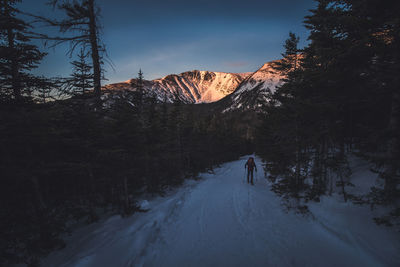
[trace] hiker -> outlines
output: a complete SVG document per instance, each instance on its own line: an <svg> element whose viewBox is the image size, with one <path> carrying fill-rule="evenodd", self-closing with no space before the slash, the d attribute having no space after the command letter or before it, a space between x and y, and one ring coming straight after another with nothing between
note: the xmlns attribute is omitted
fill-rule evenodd
<svg viewBox="0 0 400 267"><path fill-rule="evenodd" d="M253 170L254 168L257 173L257 168L255 164L254 159L253 157L250 157L246 163L245 166L245 170L247 167L247 181L249 184L249 178L251 174L251 184L254 185L253 180Z"/></svg>

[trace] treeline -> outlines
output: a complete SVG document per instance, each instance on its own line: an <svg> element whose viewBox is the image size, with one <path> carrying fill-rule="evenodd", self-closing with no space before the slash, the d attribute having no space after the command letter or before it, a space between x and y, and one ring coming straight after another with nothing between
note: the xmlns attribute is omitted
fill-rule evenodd
<svg viewBox="0 0 400 267"><path fill-rule="evenodd" d="M309 43L303 50L298 48L299 38L292 32L285 44L284 59L274 67L286 75L286 83L276 91L270 105L266 107L262 125L258 130L258 152L267 162L266 168L272 180L280 176L279 182L274 185L274 190L281 194L307 200L318 200L321 195L332 193L335 187L339 187L345 201L353 197L346 193L346 186L350 185L348 178L351 172L347 158L350 152L357 153L375 163L375 171L379 173L384 185L382 188L372 188L371 193L360 201L376 204L394 205L399 200L400 136L399 122L400 92L399 74L400 70L400 22L399 18L400 6L399 2L368 0L356 1L350 0L336 1L318 0L315 7L305 19L305 26L310 30ZM400 214L398 208L391 215Z"/></svg>
<svg viewBox="0 0 400 267"><path fill-rule="evenodd" d="M217 164L250 152L248 138L238 125L234 116L217 115L201 105L182 105L177 95L175 103L166 103L144 92L142 83L143 75L141 70L130 92L105 92L99 89L104 75L103 64L106 60L106 53L100 38L100 10L94 0L68 1L50 1L53 6L64 12L65 18L55 20L26 13L16 8L18 0L0 0L0 10L0 179L0 265L24 263L30 266L39 266L41 257L53 250L64 246L61 234L67 232L73 224L94 222L103 214L120 214L125 217L141 209L136 202L137 197L144 193L163 194L168 187L181 184L185 178L194 178L201 171L212 171ZM70 54L77 58L71 62L72 73L70 77L37 77L32 73L46 54L32 40L43 40L52 46L69 41L71 47ZM50 36L37 32L24 18L32 18L38 23L59 28L61 36Z"/></svg>

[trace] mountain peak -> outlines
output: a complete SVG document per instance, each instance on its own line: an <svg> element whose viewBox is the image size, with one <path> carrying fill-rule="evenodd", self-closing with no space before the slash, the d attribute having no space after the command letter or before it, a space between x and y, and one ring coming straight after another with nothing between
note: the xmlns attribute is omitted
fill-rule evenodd
<svg viewBox="0 0 400 267"><path fill-rule="evenodd" d="M166 100L170 102L174 101L175 96L179 95L180 100L186 103L207 103L219 101L224 98L224 102L226 105L225 111L244 108L249 109L256 108L266 102L277 87L282 84L283 75L272 68L274 63L280 60L276 60L263 64L256 72L239 73L217 72L201 70L194 70L183 72L179 74L170 74L158 79L144 81L144 89L147 94L155 94L160 101ZM135 83L136 79L131 79L124 82L107 85L103 89L114 90L126 90L131 91L136 89L130 84Z"/></svg>
<svg viewBox="0 0 400 267"><path fill-rule="evenodd" d="M250 73L233 73L217 72L196 70L179 73L181 74L171 74L163 77L149 81L144 81L144 87L145 91L155 93L161 101L166 97L168 101L172 102L176 94L178 94L183 102L188 103L207 103L217 101L233 92L239 85ZM131 79L124 82L112 84L105 86L104 89L113 90L135 90L130 84L135 81L135 79Z"/></svg>
<svg viewBox="0 0 400 267"><path fill-rule="evenodd" d="M273 68L274 63L280 62L276 60L263 64L257 71L250 75L245 79L243 81L234 92L225 99L225 107L224 112L237 109L256 109L262 106L264 103L268 102L272 94L275 92L276 88L283 84L283 74Z"/></svg>

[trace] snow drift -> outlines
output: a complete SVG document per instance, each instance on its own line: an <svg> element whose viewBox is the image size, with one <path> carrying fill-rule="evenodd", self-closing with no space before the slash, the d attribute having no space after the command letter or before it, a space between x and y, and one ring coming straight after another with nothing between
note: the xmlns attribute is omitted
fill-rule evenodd
<svg viewBox="0 0 400 267"><path fill-rule="evenodd" d="M377 226L372 219L373 215L369 208L342 202L340 197L324 197L321 202L310 205L311 214L307 216L283 211L280 198L270 191L271 184L259 174L253 187L245 182L244 164L247 157L236 161L224 164L212 174L202 174L200 181L189 180L181 187L163 197L142 201L150 211L143 213L138 213L129 218L114 216L103 221L80 229L67 238L67 248L53 253L42 262L44 266L76 267L129 266L364 266L400 266L400 235L391 228ZM365 168L361 169L356 180L365 184ZM260 159L255 159L260 173L261 167ZM369 180L374 180L373 174L369 174Z"/></svg>

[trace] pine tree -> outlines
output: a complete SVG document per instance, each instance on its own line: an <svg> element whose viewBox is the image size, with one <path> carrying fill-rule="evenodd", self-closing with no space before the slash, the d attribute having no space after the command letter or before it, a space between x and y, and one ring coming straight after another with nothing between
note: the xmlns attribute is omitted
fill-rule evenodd
<svg viewBox="0 0 400 267"><path fill-rule="evenodd" d="M82 47L78 56L78 60L72 61L71 64L73 67L73 72L70 79L68 79L68 89L72 90L72 94L75 95L79 94L84 95L88 90L93 88L93 75L91 71L93 66L87 65L86 60L87 54Z"/></svg>
<svg viewBox="0 0 400 267"><path fill-rule="evenodd" d="M397 2L389 3L372 0L356 1L326 1L320 0L317 8L311 16L306 17L306 25L311 31L310 39L311 43L307 50L310 73L308 83L322 91L318 94L313 93L326 108L323 108L325 115L324 122L332 140L339 145L342 152L346 143L352 144L356 139L356 145L363 150L380 154L386 152L385 157L378 156L376 161L384 165L382 176L385 181L385 194L394 196L396 185L398 181L397 175L399 159L398 155L399 147L398 135L399 105L399 80L397 74L400 70L399 65L399 29L400 25L398 17L400 6Z"/></svg>
<svg viewBox="0 0 400 267"><path fill-rule="evenodd" d="M138 101L141 108L143 104L144 90L144 78L142 70L140 68L138 75L136 87L137 94L138 96Z"/></svg>
<svg viewBox="0 0 400 267"><path fill-rule="evenodd" d="M28 34L31 26L23 20L16 16L22 12L15 7L18 0L0 0L0 12L1 17L0 22L0 87L1 89L0 94L13 97L16 101L20 101L25 94L29 93L28 86L30 84L34 81L34 77L29 73L32 69L36 68L46 53L41 52L36 45L30 43L31 40Z"/></svg>
<svg viewBox="0 0 400 267"><path fill-rule="evenodd" d="M295 33L289 32L289 37L285 42L284 46L285 52L281 54L283 58L279 61L275 62L274 67L277 70L286 74L296 71L299 66L299 53L302 51L298 48L298 44L300 39Z"/></svg>
<svg viewBox="0 0 400 267"><path fill-rule="evenodd" d="M54 97L52 93L53 92L58 89L58 81L55 79L50 79L43 76L39 77L35 77L35 79L33 79L33 83L32 86L34 89L34 97L36 101L43 104L49 101L50 100L54 100Z"/></svg>
<svg viewBox="0 0 400 267"><path fill-rule="evenodd" d="M93 78L94 94L97 99L100 99L101 93L101 80L104 79L102 66L105 53L105 48L100 39L100 32L101 28L99 24L100 16L100 8L96 5L95 0L65 1L62 2L58 0L51 0L50 3L52 6L57 8L65 13L66 18L62 20L54 20L39 16L34 16L47 25L58 27L61 33L78 33L78 35L73 35L70 37L51 37L43 34L38 37L43 39L56 41L53 46L66 42L70 42L71 46L70 55L78 45L84 48L89 48L90 54L92 61Z"/></svg>
<svg viewBox="0 0 400 267"><path fill-rule="evenodd" d="M139 114L140 113L141 113L143 108L144 102L145 93L144 92L144 76L142 70L140 69L138 73L138 77L136 79L132 79L130 83L132 88L134 89L134 92L133 93L135 105L137 106Z"/></svg>
<svg viewBox="0 0 400 267"><path fill-rule="evenodd" d="M275 106L267 106L265 122L259 133L259 139L268 144L265 155L277 174L291 173L293 164L297 178L299 173L310 174L314 179L314 183L308 197L313 198L332 190L334 182L340 187L346 201L347 197L344 187L347 183L345 178L350 174L345 152L356 147L361 151L377 155L372 157L382 168L380 172L385 181L384 195L388 200L397 195L399 156L398 123L400 115L399 108L399 79L397 74L400 70L399 65L399 24L398 13L400 5L396 3L386 4L374 0L352 1L318 0L316 8L312 10L310 15L305 17L305 25L310 31L310 43L302 52L299 65L295 60L296 38L291 34L285 44L284 60L276 67L286 75L286 83L276 91L272 103L279 103ZM329 174L335 173L337 177Z"/></svg>
<svg viewBox="0 0 400 267"><path fill-rule="evenodd" d="M143 91L144 87L143 89L144 83L143 85L144 81L144 76L142 70L140 69L138 74L137 83L137 90L143 94Z"/></svg>
<svg viewBox="0 0 400 267"><path fill-rule="evenodd" d="M271 126L275 127L267 136L282 143L281 145L285 152L279 152L275 151L275 155L270 155L275 161L275 168L286 173L288 178L287 182L290 189L295 193L302 187L303 182L303 178L301 174L301 167L303 164L302 153L304 149L302 142L301 129L301 122L304 118L304 108L303 104L304 101L299 93L299 77L301 68L298 44L300 39L294 33L290 32L289 37L285 42L284 47L283 59L277 62L273 65L274 69L285 76L284 83L274 94L272 104L266 111L270 114L265 118L266 122L264 127L271 128ZM272 146L276 146L279 144L269 141ZM292 166L294 166L294 173L291 172ZM278 158L284 156L280 159Z"/></svg>
<svg viewBox="0 0 400 267"><path fill-rule="evenodd" d="M391 203L398 195L398 190L396 190L400 181L398 173L400 164L400 142L398 133L400 129L399 121L400 119L400 80L398 74L400 70L400 20L398 15L400 11L400 4L398 1L392 2L385 1L384 3L375 0L361 1L347 0L346 2L351 8L351 13L353 17L357 18L357 24L362 26L357 32L352 25L347 25L348 28L353 29L352 34L359 44L358 49L361 45L371 52L368 71L365 71L365 79L369 84L375 94L370 94L368 101L371 104L370 109L374 109L374 113L366 126L369 131L375 135L381 128L385 130L380 134L381 140L376 140L371 134L367 138L370 143L379 143L379 148L378 155L384 152L384 156L378 156L374 161L383 166L383 171L381 171L381 175L385 182L384 191L384 198Z"/></svg>

